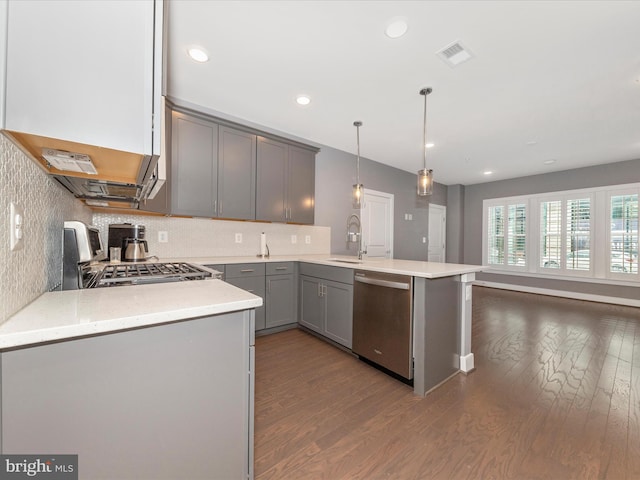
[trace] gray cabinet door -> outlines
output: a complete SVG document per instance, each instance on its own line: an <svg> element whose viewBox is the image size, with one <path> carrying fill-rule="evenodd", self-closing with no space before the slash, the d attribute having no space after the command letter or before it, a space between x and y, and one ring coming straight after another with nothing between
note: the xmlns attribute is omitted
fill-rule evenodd
<svg viewBox="0 0 640 480"><path fill-rule="evenodd" d="M258 137L257 154L257 170L256 219L260 220L314 224L315 161L315 153L307 150L262 137Z"/></svg>
<svg viewBox="0 0 640 480"><path fill-rule="evenodd" d="M299 275L299 287L300 309L299 323L304 326L323 335L324 327L324 297L322 296L321 281L316 278Z"/></svg>
<svg viewBox="0 0 640 480"><path fill-rule="evenodd" d="M238 287L255 295L260 296L263 300L263 305L255 309L255 330L257 331L265 328L265 307L266 303L265 292L265 283L264 276L252 276L254 277L231 278L227 278L226 282Z"/></svg>
<svg viewBox="0 0 640 480"><path fill-rule="evenodd" d="M219 130L218 171L218 182L217 186L218 196L218 207L217 216L224 218L255 220L256 159L256 135L220 125Z"/></svg>
<svg viewBox="0 0 640 480"><path fill-rule="evenodd" d="M172 158L171 163L171 213L184 215L195 216L213 217L216 213L217 189L218 125L208 121L188 116L178 112L172 112L171 145Z"/></svg>
<svg viewBox="0 0 640 480"><path fill-rule="evenodd" d="M296 291L293 274L287 274L283 275L271 275L266 277L266 326L267 328L296 323L295 312L295 295Z"/></svg>
<svg viewBox="0 0 640 480"><path fill-rule="evenodd" d="M288 150L288 145L262 137L257 138L257 175L256 198L256 220L286 222L287 209L286 200L286 174Z"/></svg>
<svg viewBox="0 0 640 480"><path fill-rule="evenodd" d="M315 153L310 151L293 146L289 146L288 165L287 202L289 210L289 216L288 221L297 223L310 224L314 224L314 203L315 181Z"/></svg>
<svg viewBox="0 0 640 480"><path fill-rule="evenodd" d="M347 284L331 281L323 280L324 289L326 298L325 313L324 335L338 343L348 348L352 347L353 302L353 286Z"/></svg>

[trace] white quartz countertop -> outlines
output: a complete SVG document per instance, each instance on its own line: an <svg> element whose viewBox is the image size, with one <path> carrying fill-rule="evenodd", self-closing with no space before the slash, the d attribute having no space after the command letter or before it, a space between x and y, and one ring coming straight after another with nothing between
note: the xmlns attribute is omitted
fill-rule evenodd
<svg viewBox="0 0 640 480"><path fill-rule="evenodd" d="M376 258L366 258L360 261L354 257L325 254L315 254L313 255L275 256L264 259L255 256L243 257L201 257L162 259L168 261L181 261L205 265L222 264L274 262L298 261L346 268L414 276L430 279L478 272L487 268L480 265L459 264Z"/></svg>
<svg viewBox="0 0 640 480"><path fill-rule="evenodd" d="M262 305L262 298L219 280L191 281L50 292L44 294L0 325L0 349L4 349L83 336L117 331L254 308Z"/></svg>

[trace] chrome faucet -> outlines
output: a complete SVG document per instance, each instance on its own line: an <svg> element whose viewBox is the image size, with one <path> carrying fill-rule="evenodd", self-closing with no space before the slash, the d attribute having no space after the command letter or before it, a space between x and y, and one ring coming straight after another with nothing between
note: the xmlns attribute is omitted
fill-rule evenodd
<svg viewBox="0 0 640 480"><path fill-rule="evenodd" d="M361 221L357 214L352 214L348 217L347 224L347 250L350 243L358 243L358 259L362 261L362 255L367 253L367 251L363 250L362 243ZM356 227L356 231L352 231L351 226L353 225Z"/></svg>

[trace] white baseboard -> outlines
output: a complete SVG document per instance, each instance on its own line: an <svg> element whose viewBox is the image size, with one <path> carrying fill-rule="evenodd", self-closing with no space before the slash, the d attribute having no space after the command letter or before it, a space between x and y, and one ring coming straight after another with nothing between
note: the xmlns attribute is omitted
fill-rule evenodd
<svg viewBox="0 0 640 480"><path fill-rule="evenodd" d="M463 372L467 373L473 370L474 370L474 355L475 354L471 353L469 354L464 356L460 356L460 370Z"/></svg>
<svg viewBox="0 0 640 480"><path fill-rule="evenodd" d="M482 281L476 280L473 285L528 293L539 294L572 299L590 301L634 307L640 307L640 300L636 300L627 298L606 296L559 290L548 289L503 283Z"/></svg>

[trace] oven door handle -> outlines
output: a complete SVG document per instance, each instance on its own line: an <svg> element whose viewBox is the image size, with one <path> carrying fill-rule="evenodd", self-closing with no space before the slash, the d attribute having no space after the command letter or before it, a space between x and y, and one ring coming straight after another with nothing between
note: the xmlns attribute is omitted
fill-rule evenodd
<svg viewBox="0 0 640 480"><path fill-rule="evenodd" d="M379 279L360 276L354 276L355 281L367 284L397 289L406 290L410 290L410 284L403 282L397 282Z"/></svg>

